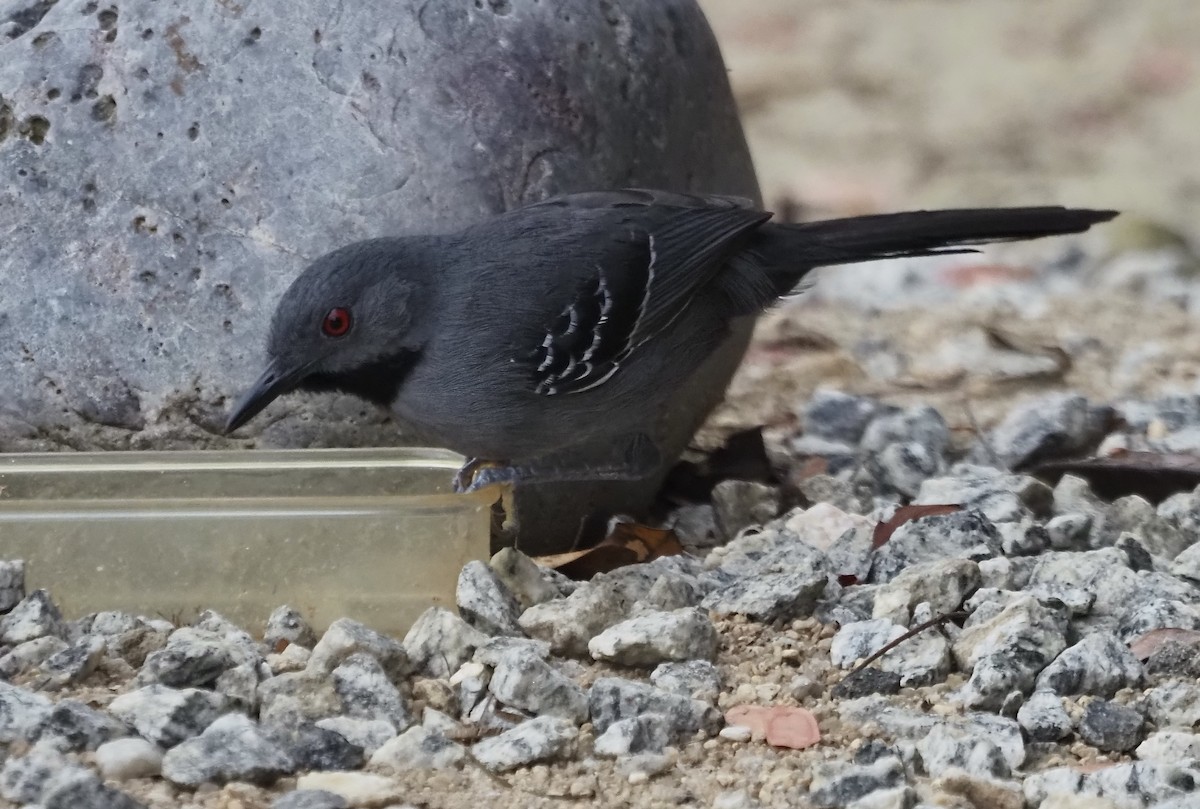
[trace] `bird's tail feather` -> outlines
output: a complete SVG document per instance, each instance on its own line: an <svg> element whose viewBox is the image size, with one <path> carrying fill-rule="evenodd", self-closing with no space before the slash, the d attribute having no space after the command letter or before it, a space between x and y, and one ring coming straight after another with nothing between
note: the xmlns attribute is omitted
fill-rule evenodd
<svg viewBox="0 0 1200 809"><path fill-rule="evenodd" d="M958 209L893 213L804 223L768 226L778 235L779 247L787 250L789 260L780 263L813 267L897 257L973 252L965 246L1085 232L1092 225L1109 220L1117 215L1117 211L1045 207Z"/></svg>
<svg viewBox="0 0 1200 809"><path fill-rule="evenodd" d="M733 311L742 314L756 313L797 290L810 270L818 267L893 258L975 252L968 246L1085 232L1091 225L1110 220L1118 214L1114 211L1049 207L1024 207L917 211L846 218L798 224L766 224L754 233L752 240L730 262L738 271L727 277L726 293Z"/></svg>

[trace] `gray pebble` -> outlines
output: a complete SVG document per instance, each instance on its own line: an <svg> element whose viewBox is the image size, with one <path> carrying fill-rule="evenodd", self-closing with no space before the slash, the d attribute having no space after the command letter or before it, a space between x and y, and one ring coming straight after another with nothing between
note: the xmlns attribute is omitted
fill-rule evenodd
<svg viewBox="0 0 1200 809"><path fill-rule="evenodd" d="M674 740L675 732L667 718L658 714L646 713L641 715L613 722L596 738L594 746L596 755L610 757L617 757L647 753L660 753Z"/></svg>
<svg viewBox="0 0 1200 809"><path fill-rule="evenodd" d="M829 565L825 553L787 528L787 516L769 524L760 531L747 531L724 546L714 550L705 561L706 566L713 568L727 580L756 577L768 574L810 572L815 574L828 571Z"/></svg>
<svg viewBox="0 0 1200 809"><path fill-rule="evenodd" d="M1016 717L1023 730L1027 733L1032 742L1055 742L1069 735L1073 729L1072 720L1063 706L1061 696L1049 691L1039 690L1032 693L1017 712Z"/></svg>
<svg viewBox="0 0 1200 809"><path fill-rule="evenodd" d="M33 729L28 740L50 745L63 752L72 751L90 751L111 740L124 736L128 733L126 725L108 713L96 710L74 699L63 699L56 703Z"/></svg>
<svg viewBox="0 0 1200 809"><path fill-rule="evenodd" d="M849 700L875 695L889 695L898 693L901 687L901 674L871 666L850 673L832 688L832 694L836 699Z"/></svg>
<svg viewBox="0 0 1200 809"><path fill-rule="evenodd" d="M522 610L534 605L566 596L575 590L578 584L552 568L543 567L513 547L505 547L496 553L489 562L489 566L498 577L507 590L515 597Z"/></svg>
<svg viewBox="0 0 1200 809"><path fill-rule="evenodd" d="M876 588L872 612L873 618L886 618L897 624L908 626L912 617L912 610L924 602L934 614L955 612L981 585L980 564L967 559L941 559L908 566L893 579Z"/></svg>
<svg viewBox="0 0 1200 809"><path fill-rule="evenodd" d="M364 755L368 758L385 743L397 735L397 730L393 725L385 720L364 719L344 716L336 716L318 720L315 725L320 728L338 733L349 742L362 750Z"/></svg>
<svg viewBox="0 0 1200 809"><path fill-rule="evenodd" d="M371 720L380 719L388 722L402 732L414 722L406 701L398 689L391 681L378 660L367 653L357 653L350 656L332 671L331 677L335 691L342 701L342 714L352 717Z"/></svg>
<svg viewBox="0 0 1200 809"><path fill-rule="evenodd" d="M39 726L52 709L52 704L48 698L25 688L0 681L0 743L9 744L19 740L26 740L35 728Z"/></svg>
<svg viewBox="0 0 1200 809"><path fill-rule="evenodd" d="M30 593L0 619L0 642L11 645L15 645L47 636L65 638L66 626L58 607L54 604L46 590L40 589Z"/></svg>
<svg viewBox="0 0 1200 809"><path fill-rule="evenodd" d="M588 696L580 686L539 657L518 652L508 654L497 662L488 685L489 691L503 704L537 715L556 716L578 724L586 720L588 713Z"/></svg>
<svg viewBox="0 0 1200 809"><path fill-rule="evenodd" d="M225 698L211 692L198 689L174 689L158 683L118 696L108 705L108 711L133 727L141 736L163 748L169 748L187 739L197 736L226 710Z"/></svg>
<svg viewBox="0 0 1200 809"><path fill-rule="evenodd" d="M862 437L861 448L869 452L881 452L888 446L900 443L912 443L922 446L932 457L942 457L949 445L950 435L948 426L938 410L929 406L919 406L896 412L886 412L873 418Z"/></svg>
<svg viewBox="0 0 1200 809"><path fill-rule="evenodd" d="M224 696L230 706L247 713L257 712L259 706L258 687L261 680L270 674L266 662L261 660L257 662L246 662L226 670L217 678L212 687L214 691Z"/></svg>
<svg viewBox="0 0 1200 809"><path fill-rule="evenodd" d="M294 644L311 650L317 641L316 633L311 626L299 611L287 605L281 605L272 611L267 621L262 640L269 648L277 650L283 645Z"/></svg>
<svg viewBox="0 0 1200 809"><path fill-rule="evenodd" d="M953 663L949 640L935 627L931 627L901 643L883 655L879 662L881 669L899 675L901 688L925 686L943 681L950 673Z"/></svg>
<svg viewBox="0 0 1200 809"><path fill-rule="evenodd" d="M874 582L887 582L894 578L905 568L920 563L956 558L976 561L1002 555L1002 540L994 525L978 511L965 510L949 514L925 517L905 523L897 528L888 542L876 550L869 579Z"/></svg>
<svg viewBox="0 0 1200 809"><path fill-rule="evenodd" d="M40 665L48 658L68 648L67 641L55 636L44 636L18 644L0 658L0 676L11 679Z"/></svg>
<svg viewBox="0 0 1200 809"><path fill-rule="evenodd" d="M849 668L859 660L867 658L892 641L905 633L905 628L897 625L886 619L876 619L846 624L839 629L832 639L830 654L833 664L841 668Z"/></svg>
<svg viewBox="0 0 1200 809"><path fill-rule="evenodd" d="M107 643L103 637L95 635L85 635L77 640L68 647L57 652L44 660L40 668L43 676L40 684L43 690L56 690L83 682L97 669L104 657L107 650Z"/></svg>
<svg viewBox="0 0 1200 809"><path fill-rule="evenodd" d="M359 653L366 653L376 658L389 678L399 678L405 676L411 669L404 647L400 642L351 619L341 618L331 624L313 648L306 671L314 676L326 676L350 656Z"/></svg>
<svg viewBox="0 0 1200 809"><path fill-rule="evenodd" d="M316 675L306 670L277 675L261 682L258 691L260 720L266 724L295 725L318 721L325 718L342 715L343 707L341 698L336 692L331 678L327 675Z"/></svg>
<svg viewBox="0 0 1200 809"><path fill-rule="evenodd" d="M708 660L715 659L719 643L717 633L706 613L694 608L686 608L667 612L646 612L609 627L589 642L589 652L594 659L629 666L653 666L663 662L699 659Z"/></svg>
<svg viewBox="0 0 1200 809"><path fill-rule="evenodd" d="M1046 606L1029 596L1021 595L1012 599L997 612L977 610L968 620L952 649L959 666L972 673L962 695L967 706L997 708L1014 689L1026 694L1033 689L1036 677L1044 667L1066 647L1067 617L1061 611Z"/></svg>
<svg viewBox="0 0 1200 809"><path fill-rule="evenodd" d="M1078 805L1085 807L1098 805L1097 799L1107 799L1107 805L1122 807L1151 807L1161 809L1176 800L1183 800L1182 806L1188 809L1196 804L1195 785L1200 782L1200 768L1184 763L1138 762L1120 762L1088 774L1075 767L1057 767L1030 774L1024 779L1023 792L1028 806L1043 806L1049 795L1066 794L1075 797Z"/></svg>
<svg viewBox="0 0 1200 809"><path fill-rule="evenodd" d="M752 481L723 480L714 487L711 495L717 529L724 538L729 539L735 536L746 527L765 524L778 515L781 503L779 488Z"/></svg>
<svg viewBox="0 0 1200 809"><path fill-rule="evenodd" d="M700 731L713 732L719 727L720 717L710 704L642 683L615 677L601 677L594 682L589 693L589 705L591 720L598 732L603 733L613 723L651 713L664 717L674 739Z"/></svg>
<svg viewBox="0 0 1200 809"><path fill-rule="evenodd" d="M370 764L372 768L393 772L402 772L414 770L442 770L458 768L466 757L466 749L460 744L447 738L439 731L418 724L382 745L371 757Z"/></svg>
<svg viewBox="0 0 1200 809"><path fill-rule="evenodd" d="M0 613L5 613L13 609L25 596L25 564L23 560L0 560Z"/></svg>
<svg viewBox="0 0 1200 809"><path fill-rule="evenodd" d="M1009 469L1049 459L1084 452L1095 446L1103 436L1111 415L1109 408L1091 407L1085 397L1068 393L1055 393L1027 400L1011 410L1004 419L988 436L988 446Z"/></svg>
<svg viewBox="0 0 1200 809"><path fill-rule="evenodd" d="M456 593L456 600L459 612L466 622L487 635L524 636L518 621L522 609L515 596L509 591L500 578L486 563L473 561L466 564L460 573Z"/></svg>
<svg viewBox="0 0 1200 809"><path fill-rule="evenodd" d="M903 786L905 779L904 764L896 757L886 756L866 765L829 765L818 768L809 788L809 799L813 805L822 809L832 809L846 806L877 791Z"/></svg>
<svg viewBox="0 0 1200 809"><path fill-rule="evenodd" d="M285 793L274 800L271 805L271 809L346 809L349 805L345 798L337 794L323 790L301 789Z"/></svg>
<svg viewBox="0 0 1200 809"><path fill-rule="evenodd" d="M297 761L285 747L269 737L255 722L242 714L230 713L215 720L197 737L184 741L166 752L162 766L163 776L174 784L192 788L208 783L245 782L268 786L281 776L297 770Z"/></svg>
<svg viewBox="0 0 1200 809"><path fill-rule="evenodd" d="M336 731L311 724L278 725L262 728L263 736L286 751L299 771L347 771L361 767L366 757L363 748Z"/></svg>
<svg viewBox="0 0 1200 809"><path fill-rule="evenodd" d="M39 802L54 780L65 775L69 777L82 770L60 752L49 745L36 745L21 756L8 756L0 770L0 797L17 804L31 804Z"/></svg>
<svg viewBox="0 0 1200 809"><path fill-rule="evenodd" d="M1131 750L1137 746L1142 739L1143 715L1134 708L1105 700L1095 700L1086 707L1079 725L1079 735L1084 742L1106 752L1123 752Z"/></svg>
<svg viewBox="0 0 1200 809"><path fill-rule="evenodd" d="M867 426L880 412L883 407L877 400L867 397L852 395L829 389L817 389L805 404L800 413L801 421L805 434L851 445L857 445Z"/></svg>
<svg viewBox="0 0 1200 809"><path fill-rule="evenodd" d="M578 728L571 722L556 717L544 716L528 720L497 736L483 740L472 746L471 755L486 768L494 772L505 772L536 762L551 761L566 755L573 745L578 735Z"/></svg>
<svg viewBox="0 0 1200 809"><path fill-rule="evenodd" d="M643 588L623 578L604 575L584 584L568 597L538 604L524 611L519 618L519 624L529 636L548 641L554 653L581 657L588 654L587 647L592 637L627 617L631 612L634 604L648 592L654 582L647 582Z"/></svg>
<svg viewBox="0 0 1200 809"><path fill-rule="evenodd" d="M1053 550L1064 551L1086 550L1092 523L1092 517L1084 513L1065 513L1054 517L1047 522L1045 526L1050 546Z"/></svg>
<svg viewBox="0 0 1200 809"><path fill-rule="evenodd" d="M993 779L1005 779L1011 774L1009 764L1002 750L990 738L966 735L949 724L941 723L934 726L928 734L916 743L926 771L931 777L939 777L950 774L953 770L961 770L975 777Z"/></svg>
<svg viewBox="0 0 1200 809"><path fill-rule="evenodd" d="M695 699L700 699L715 704L721 689L722 681L718 668L712 663L706 660L692 660L683 662L668 662L660 664L651 672L650 679L652 684L658 688L679 695Z"/></svg>
<svg viewBox="0 0 1200 809"><path fill-rule="evenodd" d="M1125 644L1115 636L1106 632L1095 632L1085 637L1078 643L1062 651L1038 676L1036 687L1062 695L1083 694L1111 697L1120 689L1138 685L1143 677L1143 667Z"/></svg>
<svg viewBox="0 0 1200 809"><path fill-rule="evenodd" d="M889 445L882 450L867 457L866 467L879 482L885 493L893 492L907 498L918 496L923 482L942 473L945 466L943 458L922 444L914 442L897 442Z"/></svg>
<svg viewBox="0 0 1200 809"><path fill-rule="evenodd" d="M757 621L767 623L779 620L790 620L811 616L819 597L826 587L826 576L822 573L795 572L791 573L771 573L736 581L732 584L714 591L705 598L700 606L719 615L741 614Z"/></svg>
<svg viewBox="0 0 1200 809"><path fill-rule="evenodd" d="M1158 727L1176 726L1189 727L1200 723L1200 683L1172 680L1144 691L1137 707Z"/></svg>
<svg viewBox="0 0 1200 809"><path fill-rule="evenodd" d="M208 629L195 626L181 628L170 634L165 647L148 655L138 675L139 685L159 683L173 687L197 687L210 686L227 670L244 663L256 665L262 658L257 646L251 637L240 629Z"/></svg>
<svg viewBox="0 0 1200 809"><path fill-rule="evenodd" d="M1191 582L1195 586L1200 587L1200 540L1178 554L1175 558L1170 568L1172 575Z"/></svg>
<svg viewBox="0 0 1200 809"><path fill-rule="evenodd" d="M1168 729L1152 733L1136 747L1136 757L1141 760L1153 760L1168 763L1193 760L1200 761L1200 735L1189 729Z"/></svg>
<svg viewBox="0 0 1200 809"><path fill-rule="evenodd" d="M442 607L431 607L421 614L405 636L403 644L407 655L416 672L431 677L448 677L473 655L475 650L486 641L488 636L468 624L456 614Z"/></svg>

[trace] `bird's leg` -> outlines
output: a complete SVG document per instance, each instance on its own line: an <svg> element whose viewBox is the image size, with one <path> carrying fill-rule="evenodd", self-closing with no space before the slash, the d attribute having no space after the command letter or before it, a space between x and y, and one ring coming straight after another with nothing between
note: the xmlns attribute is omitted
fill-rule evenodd
<svg viewBox="0 0 1200 809"><path fill-rule="evenodd" d="M610 462L572 464L566 457L560 455L552 461L512 465L473 458L462 467L455 477L455 490L463 493L477 491L488 486L503 484L554 483L596 481L621 481L642 479L652 473L661 462L662 455L649 437L639 433L628 440L620 456Z"/></svg>

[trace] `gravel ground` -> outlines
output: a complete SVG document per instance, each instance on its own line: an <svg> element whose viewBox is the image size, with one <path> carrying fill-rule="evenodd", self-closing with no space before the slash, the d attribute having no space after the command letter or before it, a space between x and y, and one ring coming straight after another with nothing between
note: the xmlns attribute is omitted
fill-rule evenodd
<svg viewBox="0 0 1200 809"><path fill-rule="evenodd" d="M733 480L670 516L690 552L573 583L510 551L463 569L457 614L432 610L401 640L343 619L318 637L298 614L281 607L260 641L212 613L186 627L114 612L65 621L46 592L25 593L20 564L0 563L0 806L288 809L504 806L894 807L1187 809L1200 803L1200 492L1182 491L1155 504L1133 496L1105 502L1072 475L1051 486L1020 472L1035 462L1127 448L1200 453L1200 347L1191 328L1200 296L1196 257L1179 235L1195 234L1200 136L1172 116L1199 98L1187 41L1200 27L1193 3L1163 3L1154 16L1119 3L1062 2L1030 21L1031 4L816 3L759 0L752 15L715 0L705 3L725 43L767 194L821 212L1043 199L1134 208L1133 226L1093 238L1007 247L978 257L843 268L765 320L750 358L701 440L710 446L735 429L765 423L768 452L787 483L780 487ZM753 707L804 708L818 723L821 741L799 750L801 735L746 719ZM874 529L907 503L962 506L903 523L876 549ZM849 679L850 670L901 632L942 619Z"/></svg>
<svg viewBox="0 0 1200 809"><path fill-rule="evenodd" d="M1200 395L1105 403L1058 391L1026 401L960 448L940 411L823 389L799 406L800 426L773 448L790 459L789 487L733 480L718 484L710 502L679 507L671 518L688 552L573 582L510 549L462 569L457 613L434 607L400 640L342 618L318 637L294 610L276 610L261 642L212 612L188 626L112 612L66 622L46 591L24 592L20 562L1 566L0 738L9 746L0 774L0 795L12 805L55 807L458 807L484 800L502 806L552 806L574 801L608 806L819 807L1068 807L1080 795L1092 806L1185 809L1200 800L1200 487L1152 503L1133 495L1105 503L1079 478L1067 474L1054 486L1009 468L1118 446L1193 450L1200 439ZM907 521L893 518L901 504L957 504ZM908 630L925 627L855 675L849 672ZM797 716L819 727L819 742L791 723ZM783 502L802 495L809 502L775 517ZM759 725L752 717L764 709L787 718ZM888 541L876 542L877 525L893 520Z"/></svg>

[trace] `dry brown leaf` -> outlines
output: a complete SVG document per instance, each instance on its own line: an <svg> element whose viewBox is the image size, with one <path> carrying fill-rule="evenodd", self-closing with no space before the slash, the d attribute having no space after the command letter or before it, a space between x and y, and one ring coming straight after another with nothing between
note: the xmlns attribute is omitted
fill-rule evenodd
<svg viewBox="0 0 1200 809"><path fill-rule="evenodd" d="M874 530L872 541L873 547L877 548L889 541L891 537L898 528L907 522L929 516L935 516L953 513L962 510L961 504L931 504L927 505L909 505L901 506L889 520L877 524Z"/></svg>
<svg viewBox="0 0 1200 809"><path fill-rule="evenodd" d="M583 550L538 557L533 560L546 567L554 569L575 580L587 580L598 574L631 564L647 562L657 558L682 554L684 550L675 533L669 529L660 529L633 522L617 522L611 527L609 535L594 547Z"/></svg>
<svg viewBox="0 0 1200 809"><path fill-rule="evenodd" d="M1140 660L1144 662L1169 643L1178 643L1188 646L1195 646L1200 647L1200 631L1178 628L1158 628L1139 635L1129 642L1129 647L1132 653Z"/></svg>

